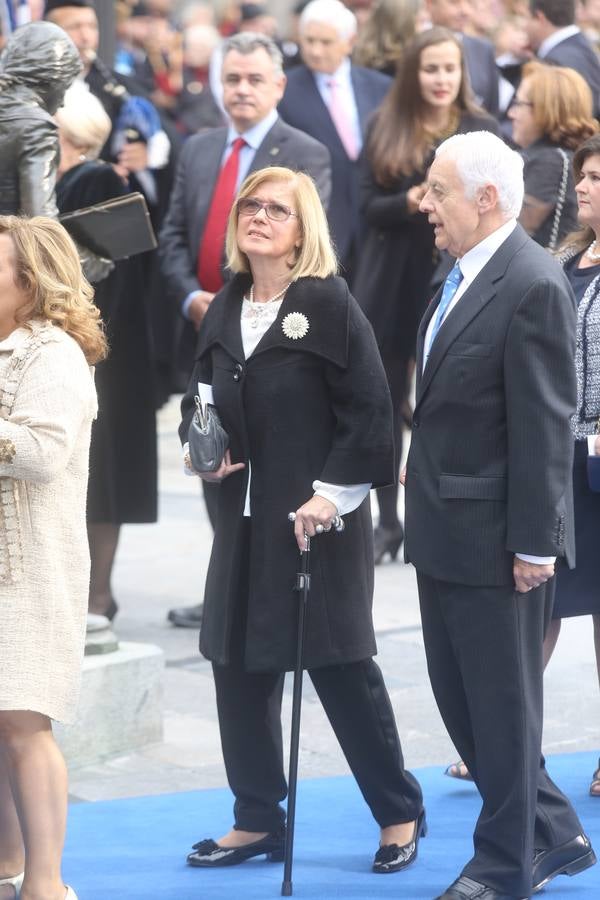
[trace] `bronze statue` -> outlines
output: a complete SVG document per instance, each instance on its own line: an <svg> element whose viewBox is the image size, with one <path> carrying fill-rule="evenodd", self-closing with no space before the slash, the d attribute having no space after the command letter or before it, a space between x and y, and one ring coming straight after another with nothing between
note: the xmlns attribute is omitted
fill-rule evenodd
<svg viewBox="0 0 600 900"><path fill-rule="evenodd" d="M57 127L52 117L62 103L65 92L81 71L82 67L79 54L73 42L61 28L49 22L35 22L17 29L9 39L0 59L0 214L45 215L55 218L58 214L55 199L56 172L59 159L59 148Z"/></svg>

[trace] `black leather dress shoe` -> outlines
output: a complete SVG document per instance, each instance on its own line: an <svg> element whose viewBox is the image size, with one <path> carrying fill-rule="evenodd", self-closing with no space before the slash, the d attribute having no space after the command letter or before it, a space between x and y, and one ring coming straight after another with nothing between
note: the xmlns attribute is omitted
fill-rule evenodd
<svg viewBox="0 0 600 900"><path fill-rule="evenodd" d="M517 898L506 894L500 893L488 886L472 879L467 876L462 875L449 886L443 894L439 896L436 900L517 900Z"/></svg>
<svg viewBox="0 0 600 900"><path fill-rule="evenodd" d="M187 863L192 866L199 867L219 867L235 865L243 862L255 856L266 855L268 861L275 862L282 862L284 858L284 836L280 833L272 833L259 840L238 848L222 848L212 839L203 840L193 845L193 852L187 856Z"/></svg>
<svg viewBox="0 0 600 900"><path fill-rule="evenodd" d="M167 617L170 622L177 626L187 628L200 628L202 619L203 607L202 603L194 606L175 608L169 611Z"/></svg>
<svg viewBox="0 0 600 900"><path fill-rule="evenodd" d="M413 837L409 843L401 846L394 844L380 846L375 856L372 868L373 872L382 874L393 873L405 868L417 859L419 839L427 835L427 826L424 808L416 819Z"/></svg>
<svg viewBox="0 0 600 900"><path fill-rule="evenodd" d="M545 886L555 877L562 874L572 876L577 874L592 866L596 863L596 856L586 835L580 834L563 844L548 850L541 850L535 851L533 869L533 893L540 891Z"/></svg>

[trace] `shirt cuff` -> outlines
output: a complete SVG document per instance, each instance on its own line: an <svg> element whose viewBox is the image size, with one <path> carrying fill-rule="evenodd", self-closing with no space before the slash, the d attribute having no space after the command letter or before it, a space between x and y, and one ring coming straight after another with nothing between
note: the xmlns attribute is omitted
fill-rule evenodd
<svg viewBox="0 0 600 900"><path fill-rule="evenodd" d="M592 456L596 456L595 447L595 442L598 435L594 433L595 434L588 435L587 437L588 451L588 455Z"/></svg>
<svg viewBox="0 0 600 900"><path fill-rule="evenodd" d="M190 320L189 309L193 299L202 291L196 290L189 293L181 303L181 313L186 320Z"/></svg>
<svg viewBox="0 0 600 900"><path fill-rule="evenodd" d="M368 494L371 488L371 483L358 484L354 485L339 485L327 483L315 480L312 485L315 494L317 494L335 505L337 510L337 514L341 516L348 514L358 508Z"/></svg>
<svg viewBox="0 0 600 900"><path fill-rule="evenodd" d="M540 557L532 555L526 554L516 553L515 556L523 561L539 565L552 565L557 561L555 556Z"/></svg>

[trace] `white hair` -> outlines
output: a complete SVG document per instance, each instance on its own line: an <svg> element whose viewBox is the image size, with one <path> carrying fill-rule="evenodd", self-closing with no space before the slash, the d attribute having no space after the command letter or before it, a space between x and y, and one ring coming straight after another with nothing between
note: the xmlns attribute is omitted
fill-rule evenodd
<svg viewBox="0 0 600 900"><path fill-rule="evenodd" d="M304 9L299 20L299 28L301 34L306 26L313 22L328 25L336 29L342 39L348 40L354 37L357 31L357 21L355 15L339 0L312 0Z"/></svg>
<svg viewBox="0 0 600 900"><path fill-rule="evenodd" d="M56 111L55 118L63 135L76 147L86 151L86 156L90 159L96 158L109 136L112 126L111 121L100 101L93 95L82 81L76 80L65 93L63 106Z"/></svg>
<svg viewBox="0 0 600 900"><path fill-rule="evenodd" d="M467 197L473 198L478 189L492 183L497 189L500 209L509 218L517 217L521 211L524 193L523 168L523 159L520 154L509 148L500 138L489 132L481 131L455 135L447 139L437 148L436 158L443 156L452 160L463 183Z"/></svg>

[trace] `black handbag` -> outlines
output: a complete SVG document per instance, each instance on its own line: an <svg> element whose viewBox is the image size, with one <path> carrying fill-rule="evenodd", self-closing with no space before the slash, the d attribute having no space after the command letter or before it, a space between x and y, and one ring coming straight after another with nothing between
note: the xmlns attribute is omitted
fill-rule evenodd
<svg viewBox="0 0 600 900"><path fill-rule="evenodd" d="M197 473L214 472L220 467L229 443L229 438L220 421L216 408L210 404L203 405L198 395L194 397L196 408L188 432L189 455L192 467Z"/></svg>

